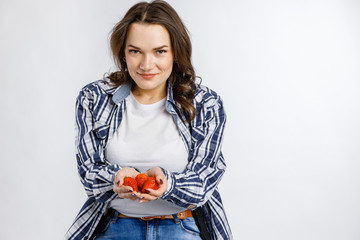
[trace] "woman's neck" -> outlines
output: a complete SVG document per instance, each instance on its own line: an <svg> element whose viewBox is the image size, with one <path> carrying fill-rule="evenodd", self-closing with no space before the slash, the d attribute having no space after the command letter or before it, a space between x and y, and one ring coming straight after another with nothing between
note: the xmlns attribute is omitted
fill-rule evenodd
<svg viewBox="0 0 360 240"><path fill-rule="evenodd" d="M166 89L160 91L148 90L140 89L137 87L136 87L132 89L132 93L135 98L139 103L144 104L152 104L159 101L167 96L167 94Z"/></svg>

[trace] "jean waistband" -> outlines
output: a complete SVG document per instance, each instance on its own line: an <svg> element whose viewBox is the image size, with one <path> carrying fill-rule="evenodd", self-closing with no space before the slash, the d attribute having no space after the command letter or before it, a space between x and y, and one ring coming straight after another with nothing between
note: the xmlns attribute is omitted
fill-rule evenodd
<svg viewBox="0 0 360 240"><path fill-rule="evenodd" d="M145 221L148 221L156 219L164 220L167 219L185 219L189 217L193 217L192 213L190 210L186 210L175 214L169 215L150 216L144 217L134 217L123 215L125 214L120 213L116 210L115 209L109 208L106 215L107 215L112 218L116 217L117 218L134 218L141 219Z"/></svg>

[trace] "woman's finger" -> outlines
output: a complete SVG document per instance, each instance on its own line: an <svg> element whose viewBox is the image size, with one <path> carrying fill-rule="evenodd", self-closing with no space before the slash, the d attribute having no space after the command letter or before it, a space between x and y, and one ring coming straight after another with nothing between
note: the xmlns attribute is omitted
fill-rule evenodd
<svg viewBox="0 0 360 240"><path fill-rule="evenodd" d="M159 188L158 190L149 189L145 189L145 194L143 192L142 196L143 194L146 195L144 194L148 195L152 196L156 198L158 198L162 196L164 192Z"/></svg>
<svg viewBox="0 0 360 240"><path fill-rule="evenodd" d="M140 197L140 193L132 191L131 187L126 186L122 187L116 187L115 185L114 190L114 192L118 193L118 196L121 198L127 199L136 200Z"/></svg>
<svg viewBox="0 0 360 240"><path fill-rule="evenodd" d="M138 195L134 192L130 192L132 193L122 193L118 194L119 197L125 199L136 200L138 199Z"/></svg>
<svg viewBox="0 0 360 240"><path fill-rule="evenodd" d="M150 194L142 193L139 198L139 203L147 202L152 201L158 199L158 197Z"/></svg>
<svg viewBox="0 0 360 240"><path fill-rule="evenodd" d="M126 193L133 192L133 189L129 186L117 186L115 183L113 186L113 191L120 194L121 193Z"/></svg>
<svg viewBox="0 0 360 240"><path fill-rule="evenodd" d="M126 176L135 178L139 173L138 171L133 168L129 167L125 167L123 168L117 172L117 173L114 180L114 184L121 185L123 184L123 181Z"/></svg>
<svg viewBox="0 0 360 240"><path fill-rule="evenodd" d="M131 187L127 186L123 186L119 187L115 185L114 186L113 188L114 192L118 193L118 195L120 198L124 198L134 200L138 199L141 193L133 191Z"/></svg>

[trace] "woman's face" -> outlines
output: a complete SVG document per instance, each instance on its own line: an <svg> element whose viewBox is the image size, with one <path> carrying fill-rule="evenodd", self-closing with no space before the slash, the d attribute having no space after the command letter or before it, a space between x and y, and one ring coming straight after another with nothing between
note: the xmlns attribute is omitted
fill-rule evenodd
<svg viewBox="0 0 360 240"><path fill-rule="evenodd" d="M170 37L168 31L162 25L154 24L148 24L132 23L129 28L126 41L125 54L127 68L130 75L136 84L135 91L142 92L146 92L155 95L161 95L166 94L166 81L169 77L172 71L173 65L173 54L171 46Z"/></svg>

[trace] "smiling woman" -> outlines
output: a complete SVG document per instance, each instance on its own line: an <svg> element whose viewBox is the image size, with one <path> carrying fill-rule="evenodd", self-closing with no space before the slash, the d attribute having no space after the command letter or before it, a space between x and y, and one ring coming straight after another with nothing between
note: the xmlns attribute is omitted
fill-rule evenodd
<svg viewBox="0 0 360 240"><path fill-rule="evenodd" d="M166 96L166 82L172 72L173 64L173 56L169 33L162 25L141 23L132 23L129 28L126 42L125 59L128 71L132 79L136 84L134 85L133 94L138 101L143 104L150 104L160 100Z"/></svg>
<svg viewBox="0 0 360 240"><path fill-rule="evenodd" d="M226 118L221 99L215 92L204 86L195 84L195 74L191 61L191 44L186 28L173 8L164 1L154 1L150 3L142 2L133 6L113 29L110 42L114 58L119 70L100 80L86 85L79 94L76 104L76 115L77 137L76 136L78 170L88 198L82 209L66 234L67 239L181 239L233 239L217 187L226 169L221 149ZM140 183L140 177L146 180Z"/></svg>

